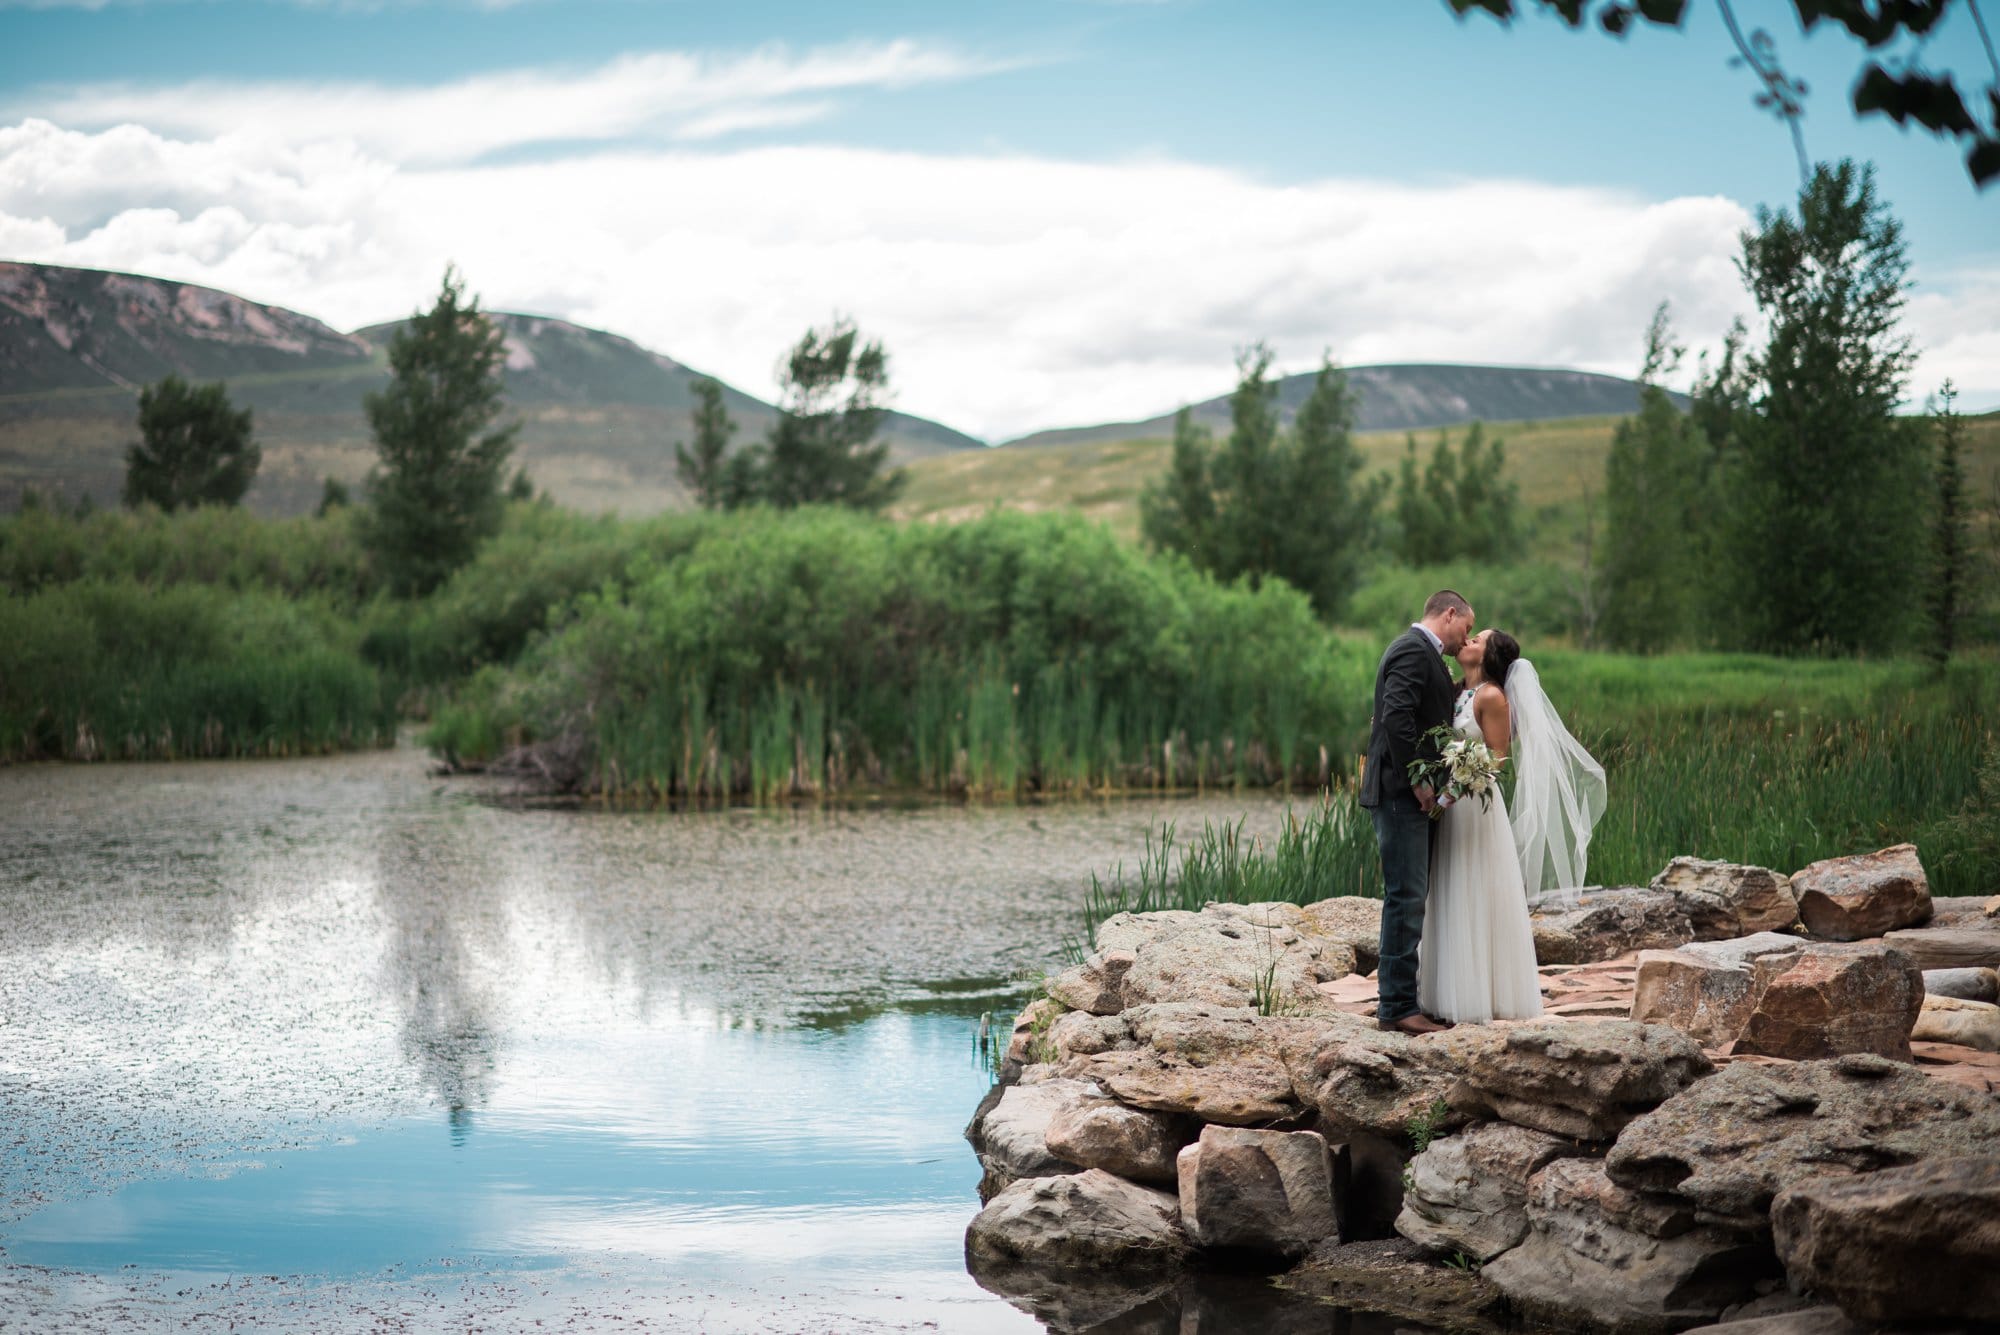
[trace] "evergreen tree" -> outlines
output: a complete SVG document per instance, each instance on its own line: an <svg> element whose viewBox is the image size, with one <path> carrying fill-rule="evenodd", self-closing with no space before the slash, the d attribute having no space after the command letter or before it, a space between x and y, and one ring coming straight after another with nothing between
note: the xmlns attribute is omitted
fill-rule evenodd
<svg viewBox="0 0 2000 1335"><path fill-rule="evenodd" d="M837 504L877 511L897 497L907 479L902 469L885 470L890 446L878 438L888 387L887 357L880 342L862 342L853 321L842 319L823 329L810 329L788 354L780 374L782 394L779 415L760 450L724 475L736 504L754 499L783 509L810 504Z"/></svg>
<svg viewBox="0 0 2000 1335"><path fill-rule="evenodd" d="M1876 197L1871 167L1819 165L1800 197L1798 216L1760 209L1758 229L1744 235L1740 266L1769 328L1768 343L1752 364L1757 386L1756 408L1731 455L1726 569L1734 574L1732 602L1743 641L1751 648L1792 651L1818 647L1846 651L1897 648L1914 629L1913 553L1922 550L1926 461L1923 437L1893 415L1912 356L1898 329L1907 265L1900 226Z"/></svg>
<svg viewBox="0 0 2000 1335"><path fill-rule="evenodd" d="M1167 476L1147 484L1140 497L1141 536L1156 550L1182 553L1197 569L1214 569L1215 502L1209 472L1214 436L1206 426L1194 423L1190 408L1182 407L1176 415L1170 465Z"/></svg>
<svg viewBox="0 0 2000 1335"><path fill-rule="evenodd" d="M246 492L261 462L261 451L252 438L252 413L232 407L223 383L192 386L175 374L141 390L138 419L141 441L127 449L123 499L129 507L151 502L166 511L206 504L235 506Z"/></svg>
<svg viewBox="0 0 2000 1335"><path fill-rule="evenodd" d="M1401 563L1411 566L1429 565L1447 559L1451 545L1449 513L1438 505L1435 485L1426 487L1426 475L1419 470L1417 440L1413 433L1406 435L1406 448L1394 486L1393 512L1396 526L1396 553Z"/></svg>
<svg viewBox="0 0 2000 1335"><path fill-rule="evenodd" d="M315 517L324 518L334 510L348 506L352 502L348 487L330 474L324 478L321 498L315 510Z"/></svg>
<svg viewBox="0 0 2000 1335"><path fill-rule="evenodd" d="M1677 407L1659 380L1677 367L1685 350L1673 343L1667 303L1660 304L1647 331L1638 414L1618 423L1605 466L1606 531L1603 541L1604 604L1598 629L1605 643L1621 649L1656 649L1686 641L1695 633L1702 549L1709 515L1703 503L1709 446L1694 418Z"/></svg>
<svg viewBox="0 0 2000 1335"><path fill-rule="evenodd" d="M1962 457L1963 420L1955 411L1955 388L1948 379L1940 390L1934 416L1937 439L1935 471L1935 507L1933 513L1933 565L1929 603L1932 638L1926 649L1937 663L1947 662L1956 648L1960 623L1965 615L1970 549Z"/></svg>
<svg viewBox="0 0 2000 1335"><path fill-rule="evenodd" d="M1515 557L1518 532L1518 486L1506 476L1505 442L1497 436L1487 440L1482 423L1473 422L1462 439L1455 467L1455 545L1459 554L1481 560L1503 562Z"/></svg>
<svg viewBox="0 0 2000 1335"><path fill-rule="evenodd" d="M462 278L448 268L434 308L418 315L396 334L387 351L392 380L386 390L366 396L365 405L381 461L370 481L369 540L396 591L407 594L426 593L472 557L481 541L498 529L502 516L502 479L518 424L494 428L503 406L504 333L465 294Z"/></svg>
<svg viewBox="0 0 2000 1335"><path fill-rule="evenodd" d="M709 510L724 508L731 499L726 455L729 441L737 427L725 408L720 382L704 376L693 383L697 404L693 417L694 439L692 447L676 442L676 476L701 508Z"/></svg>
<svg viewBox="0 0 2000 1335"><path fill-rule="evenodd" d="M533 482L524 465L516 469L506 489L506 499L511 502L530 502L534 500L535 491Z"/></svg>
<svg viewBox="0 0 2000 1335"><path fill-rule="evenodd" d="M1323 365L1290 430L1280 429L1271 351L1260 343L1238 355L1238 386L1231 398L1232 433L1220 448L1184 407L1177 416L1172 459L1167 475L1147 488L1141 499L1141 531L1151 547L1184 553L1196 566L1226 580L1280 577L1307 594L1322 617L1337 616L1358 580L1374 535L1383 485L1360 482L1361 460L1352 440L1352 397L1344 376L1330 362Z"/></svg>

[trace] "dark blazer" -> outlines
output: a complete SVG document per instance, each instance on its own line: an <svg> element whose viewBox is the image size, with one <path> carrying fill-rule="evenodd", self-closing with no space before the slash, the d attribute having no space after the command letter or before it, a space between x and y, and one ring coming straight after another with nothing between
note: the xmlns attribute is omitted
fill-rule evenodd
<svg viewBox="0 0 2000 1335"><path fill-rule="evenodd" d="M1435 756L1437 747L1423 737L1430 729L1450 723L1457 691L1444 661L1421 629L1413 625L1387 648L1378 666L1370 738L1358 801L1362 807L1379 807L1387 798L1413 793L1407 772L1409 763L1420 754Z"/></svg>

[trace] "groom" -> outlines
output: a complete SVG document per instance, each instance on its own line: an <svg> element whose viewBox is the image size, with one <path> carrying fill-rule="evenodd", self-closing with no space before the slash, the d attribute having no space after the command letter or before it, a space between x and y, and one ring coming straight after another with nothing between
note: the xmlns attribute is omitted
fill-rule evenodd
<svg viewBox="0 0 2000 1335"><path fill-rule="evenodd" d="M1418 1000L1418 956L1429 884L1433 824L1428 816L1435 799L1429 786L1412 787L1407 766L1419 755L1435 758L1437 747L1424 736L1433 728L1450 723L1456 690L1443 658L1457 653L1470 634L1474 614L1460 594L1447 590L1434 593L1424 606L1423 617L1390 645L1378 666L1370 738L1358 801L1374 818L1385 882L1380 934L1378 1027L1413 1034L1436 1032L1448 1027L1422 1015Z"/></svg>

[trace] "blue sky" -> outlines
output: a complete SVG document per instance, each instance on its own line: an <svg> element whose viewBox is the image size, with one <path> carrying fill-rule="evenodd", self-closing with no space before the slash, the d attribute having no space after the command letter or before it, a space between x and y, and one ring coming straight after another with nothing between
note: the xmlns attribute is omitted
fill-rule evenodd
<svg viewBox="0 0 2000 1335"><path fill-rule="evenodd" d="M0 2L0 256L126 268L219 285L352 327L414 308L454 259L492 307L533 309L609 328L764 394L777 352L809 322L847 311L889 340L903 406L986 436L1158 411L1226 387L1233 348L1269 336L1291 370L1317 359L1526 362L1631 372L1650 306L1673 299L1686 341L1707 348L1748 304L1733 273L1736 234L1760 205L1788 203L1798 176L1787 131L1756 108L1713 5L1697 0L1683 32L1643 29L1621 42L1535 15L1508 28L1431 3L1026 0L1009 4L648 3L643 0L523 0L512 5L129 0L90 5ZM1973 406L2000 406L2000 188L1974 192L1955 146L1848 111L1859 47L1837 31L1804 37L1784 0L1737 0L1745 25L1768 27L1788 68L1811 84L1805 139L1814 157L1871 159L1910 242L1919 396L1952 374ZM1922 56L1975 82L1994 77L1962 7Z"/></svg>

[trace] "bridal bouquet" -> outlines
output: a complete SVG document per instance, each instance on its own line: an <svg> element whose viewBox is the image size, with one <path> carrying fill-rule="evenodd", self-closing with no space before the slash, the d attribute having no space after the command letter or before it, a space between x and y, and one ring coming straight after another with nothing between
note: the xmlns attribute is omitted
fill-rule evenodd
<svg viewBox="0 0 2000 1335"><path fill-rule="evenodd" d="M1408 772L1412 786L1430 786L1436 794L1436 802L1430 814L1434 820L1447 808L1468 797L1477 797L1484 808L1490 807L1492 796L1498 789L1499 772L1504 760L1495 756L1483 740L1463 736L1451 728L1440 726L1430 730L1425 736L1437 744L1440 753L1436 759L1417 758L1409 763Z"/></svg>

